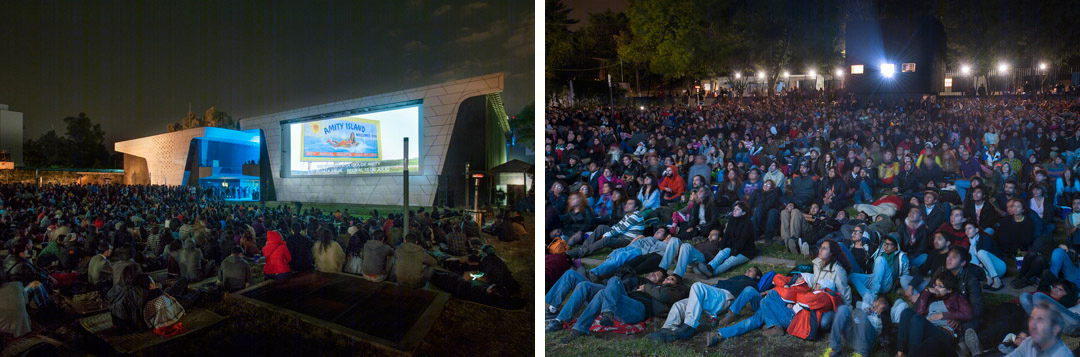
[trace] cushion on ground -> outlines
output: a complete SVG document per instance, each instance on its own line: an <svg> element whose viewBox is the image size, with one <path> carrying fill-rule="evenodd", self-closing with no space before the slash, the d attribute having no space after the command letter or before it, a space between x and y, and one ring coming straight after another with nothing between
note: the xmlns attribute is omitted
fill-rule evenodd
<svg viewBox="0 0 1080 357"><path fill-rule="evenodd" d="M100 313L79 319L80 325L87 331L103 340L119 352L127 355L217 324L225 318L211 311L203 309L192 309L179 321L187 331L172 337L166 338L157 335L151 330L121 333L114 328L111 316L109 312Z"/></svg>

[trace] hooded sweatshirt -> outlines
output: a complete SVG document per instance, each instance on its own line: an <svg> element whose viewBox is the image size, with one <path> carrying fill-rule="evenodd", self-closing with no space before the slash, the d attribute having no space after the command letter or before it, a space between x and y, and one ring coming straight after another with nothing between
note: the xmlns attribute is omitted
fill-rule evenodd
<svg viewBox="0 0 1080 357"><path fill-rule="evenodd" d="M271 275L286 273L290 271L289 264L291 260L291 255L282 238L279 232L275 231L267 231L267 242L262 251L263 255L267 258L264 267L264 274Z"/></svg>
<svg viewBox="0 0 1080 357"><path fill-rule="evenodd" d="M660 190L663 194L663 198L667 200L672 200L677 198L685 192L686 186L685 182L678 172L677 166L671 165L666 167L673 173L671 176L663 178L659 185ZM664 191L665 188L670 188L671 192Z"/></svg>
<svg viewBox="0 0 1080 357"><path fill-rule="evenodd" d="M189 238L183 241L183 249L180 250L177 255L177 261L180 266L180 277L192 281L196 281L201 279L202 263L202 252L196 248L196 244L194 240Z"/></svg>

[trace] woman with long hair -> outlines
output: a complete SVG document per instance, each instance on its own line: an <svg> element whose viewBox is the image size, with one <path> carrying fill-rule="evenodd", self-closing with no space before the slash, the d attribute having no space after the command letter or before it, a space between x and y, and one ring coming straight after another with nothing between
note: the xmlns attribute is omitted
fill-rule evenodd
<svg viewBox="0 0 1080 357"><path fill-rule="evenodd" d="M334 273L341 272L345 262L345 254L341 246L334 238L334 234L328 228L323 228L318 231L318 241L314 243L312 250L314 258L316 270L322 272L329 272Z"/></svg>
<svg viewBox="0 0 1080 357"><path fill-rule="evenodd" d="M1058 206L1071 206L1072 198L1076 196L1077 192L1080 192L1080 179L1076 178L1075 173L1073 168L1066 168L1063 172L1062 176L1056 179L1056 186L1054 202L1056 202Z"/></svg>
<svg viewBox="0 0 1080 357"><path fill-rule="evenodd" d="M565 235L572 236L578 233L589 232L595 228L595 213L588 204L588 200L580 193L576 193L569 196L567 212L561 217L560 221L563 222L563 230Z"/></svg>
<svg viewBox="0 0 1080 357"><path fill-rule="evenodd" d="M637 197L642 204L642 209L654 209L660 207L660 196L657 183L655 177L651 174L646 174L643 178L643 183Z"/></svg>

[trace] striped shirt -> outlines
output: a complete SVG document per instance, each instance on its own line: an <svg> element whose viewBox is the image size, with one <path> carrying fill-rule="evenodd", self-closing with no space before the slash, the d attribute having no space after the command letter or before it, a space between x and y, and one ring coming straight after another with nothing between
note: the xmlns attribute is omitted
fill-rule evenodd
<svg viewBox="0 0 1080 357"><path fill-rule="evenodd" d="M619 238L633 239L642 234L644 230L645 213L640 210L633 213L625 215L622 220L612 227L610 231L607 233L610 237Z"/></svg>

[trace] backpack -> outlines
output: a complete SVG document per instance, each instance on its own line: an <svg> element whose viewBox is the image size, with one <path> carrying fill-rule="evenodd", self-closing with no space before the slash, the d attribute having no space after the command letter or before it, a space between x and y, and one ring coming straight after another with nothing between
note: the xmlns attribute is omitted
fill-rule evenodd
<svg viewBox="0 0 1080 357"><path fill-rule="evenodd" d="M548 243L547 249L549 254L562 254L569 250L569 245L560 237L556 237L549 245Z"/></svg>

